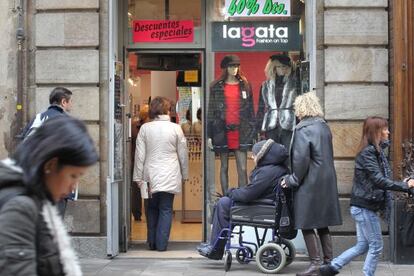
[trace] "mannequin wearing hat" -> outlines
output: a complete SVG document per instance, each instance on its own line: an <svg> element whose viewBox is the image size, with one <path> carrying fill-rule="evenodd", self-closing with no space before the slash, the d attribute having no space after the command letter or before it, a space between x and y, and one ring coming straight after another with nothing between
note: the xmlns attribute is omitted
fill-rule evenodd
<svg viewBox="0 0 414 276"><path fill-rule="evenodd" d="M285 55L274 55L269 58L264 71L267 79L262 83L260 91L257 119L258 124L257 127L262 138L271 138L276 142L284 145L289 148L293 130L296 123L293 104L299 92L295 75L292 71L291 59Z"/></svg>
<svg viewBox="0 0 414 276"><path fill-rule="evenodd" d="M234 55L226 55L221 62L222 76L217 80L213 81L210 87L210 93L207 117L207 125L208 129L207 134L208 138L207 142L210 149L219 154L221 162L220 173L220 179L223 195L228 191L228 173L229 153L233 152L236 159L238 178L238 186L241 187L247 184L247 151L251 149L255 132L255 126L253 106L251 87L247 80L240 72L240 60L238 56Z"/></svg>

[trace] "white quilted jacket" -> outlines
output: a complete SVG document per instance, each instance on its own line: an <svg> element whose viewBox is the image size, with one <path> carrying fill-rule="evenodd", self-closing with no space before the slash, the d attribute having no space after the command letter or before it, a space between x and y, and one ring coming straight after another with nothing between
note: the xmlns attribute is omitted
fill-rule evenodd
<svg viewBox="0 0 414 276"><path fill-rule="evenodd" d="M183 179L188 179L188 154L186 140L181 128L178 124L172 123L168 115L160 115L156 119L141 126L136 142L135 160L133 176L133 181L146 181L150 183L150 188L152 193L161 192L167 192L175 194L180 193Z"/></svg>

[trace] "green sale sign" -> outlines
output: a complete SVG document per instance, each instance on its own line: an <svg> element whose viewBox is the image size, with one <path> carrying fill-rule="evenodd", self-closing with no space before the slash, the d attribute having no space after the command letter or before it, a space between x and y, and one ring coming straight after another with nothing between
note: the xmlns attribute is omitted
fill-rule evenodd
<svg viewBox="0 0 414 276"><path fill-rule="evenodd" d="M230 17L263 16L275 16L286 17L291 15L290 4L290 0L272 1L274 0L226 0L225 5L226 15Z"/></svg>

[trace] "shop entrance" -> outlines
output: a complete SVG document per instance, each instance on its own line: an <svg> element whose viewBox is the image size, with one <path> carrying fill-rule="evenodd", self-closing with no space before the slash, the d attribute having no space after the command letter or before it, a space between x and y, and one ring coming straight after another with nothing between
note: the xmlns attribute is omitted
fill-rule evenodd
<svg viewBox="0 0 414 276"><path fill-rule="evenodd" d="M189 163L189 179L183 186L181 194L177 194L174 199L173 218L170 241L202 241L203 174L202 137L202 125L201 110L202 104L201 99L204 92L202 82L202 52L161 52L128 52L128 69L127 86L131 115L131 180L134 163L135 142L140 126L149 120L148 114L149 104L152 99L158 96L167 97L172 103L172 108L170 112L171 120L181 126L187 139ZM145 208L146 200L141 199L140 190L132 183L130 193L130 235L129 240L134 243L139 242L145 242L147 238L147 230Z"/></svg>

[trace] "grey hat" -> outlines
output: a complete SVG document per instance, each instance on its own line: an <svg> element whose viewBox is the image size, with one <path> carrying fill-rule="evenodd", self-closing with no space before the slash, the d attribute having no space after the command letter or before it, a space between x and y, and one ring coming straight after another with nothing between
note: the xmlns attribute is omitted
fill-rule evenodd
<svg viewBox="0 0 414 276"><path fill-rule="evenodd" d="M240 65L240 58L238 56L234 55L226 55L222 60L220 66L223 70L224 69L231 65Z"/></svg>
<svg viewBox="0 0 414 276"><path fill-rule="evenodd" d="M275 142L271 139L266 139L268 140L263 140L258 142L253 145L252 150L253 155L256 157L256 162L257 162L269 151L271 147Z"/></svg>

